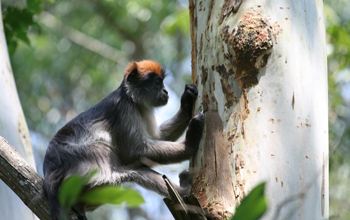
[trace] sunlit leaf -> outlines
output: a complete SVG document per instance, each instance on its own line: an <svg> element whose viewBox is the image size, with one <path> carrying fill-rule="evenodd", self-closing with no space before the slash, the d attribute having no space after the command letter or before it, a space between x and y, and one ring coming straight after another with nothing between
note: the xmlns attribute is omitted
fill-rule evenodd
<svg viewBox="0 0 350 220"><path fill-rule="evenodd" d="M81 193L84 186L84 179L81 177L77 175L72 175L63 182L61 188L59 195L59 200L61 205L67 209L71 208L76 202L78 199Z"/></svg>
<svg viewBox="0 0 350 220"><path fill-rule="evenodd" d="M265 183L262 183L257 186L242 200L241 204L237 207L236 212L232 218L230 219L233 220L257 220L264 214L267 209L267 205L266 200L264 193L264 191Z"/></svg>
<svg viewBox="0 0 350 220"><path fill-rule="evenodd" d="M80 197L80 201L91 205L100 205L108 203L109 204L120 204L124 202L128 203L129 205L134 206L144 203L144 201L142 197L137 191L123 187L117 186L103 186L90 190L85 193Z"/></svg>

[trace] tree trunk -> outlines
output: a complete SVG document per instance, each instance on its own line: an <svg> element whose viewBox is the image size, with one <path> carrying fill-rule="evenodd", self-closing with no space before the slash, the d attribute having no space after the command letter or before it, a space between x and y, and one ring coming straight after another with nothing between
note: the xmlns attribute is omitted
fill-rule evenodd
<svg viewBox="0 0 350 220"><path fill-rule="evenodd" d="M31 166L35 169L35 163L31 143L27 126L25 119L18 96L14 79L9 59L2 20L1 7L0 5L0 71L1 76L0 81L1 94L0 97L0 135L9 141L9 142ZM0 180L0 207L1 219L19 219L23 220L36 219L35 216L17 196L14 192L13 192Z"/></svg>
<svg viewBox="0 0 350 220"><path fill-rule="evenodd" d="M276 0L268 1L246 0L240 6L241 0L214 0L208 1L190 0L191 35L192 47L192 79L199 91L199 95L196 110L205 112L206 126L198 153L191 163L193 174L193 191L204 209L215 219L220 219L233 213L243 197L258 183L266 181L266 194L270 210L264 215L264 219L319 219L328 218L328 108L325 28L322 1L286 1Z"/></svg>

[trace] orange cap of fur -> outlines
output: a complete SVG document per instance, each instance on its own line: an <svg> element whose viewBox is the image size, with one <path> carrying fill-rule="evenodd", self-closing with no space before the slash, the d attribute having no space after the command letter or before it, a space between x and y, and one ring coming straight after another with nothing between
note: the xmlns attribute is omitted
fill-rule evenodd
<svg viewBox="0 0 350 220"><path fill-rule="evenodd" d="M125 71L125 75L128 75L133 69L137 68L138 72L142 76L146 75L150 73L154 73L160 76L164 77L164 70L163 68L158 62L150 60L142 60L144 61L136 62L131 62L128 66Z"/></svg>

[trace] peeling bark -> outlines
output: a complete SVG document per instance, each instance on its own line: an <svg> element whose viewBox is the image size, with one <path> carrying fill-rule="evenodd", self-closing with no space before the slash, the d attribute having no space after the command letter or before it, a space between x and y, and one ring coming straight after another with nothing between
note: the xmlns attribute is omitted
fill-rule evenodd
<svg viewBox="0 0 350 220"><path fill-rule="evenodd" d="M222 24L223 20L227 17L232 13L236 13L238 10L243 1L244 0L225 0L221 11L219 22L219 24Z"/></svg>
<svg viewBox="0 0 350 220"><path fill-rule="evenodd" d="M218 113L211 111L206 114L206 118L207 128L207 134L205 138L203 150L204 150L202 161L202 165L199 171L197 178L194 182L193 188L193 192L197 197L204 210L207 212L212 219L222 219L223 216L228 216L229 212L226 208L234 203L235 196L233 193L234 191L232 187L232 180L230 172L230 162L227 153L227 140L226 140L222 121ZM224 197L227 201L222 200Z"/></svg>

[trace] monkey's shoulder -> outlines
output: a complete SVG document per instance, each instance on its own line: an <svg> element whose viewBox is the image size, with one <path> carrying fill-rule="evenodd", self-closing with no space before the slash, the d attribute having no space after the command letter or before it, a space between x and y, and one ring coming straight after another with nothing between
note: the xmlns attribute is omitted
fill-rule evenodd
<svg viewBox="0 0 350 220"><path fill-rule="evenodd" d="M90 135L90 140L93 142L101 143L109 147L112 147L113 145L111 128L110 127L106 121L97 121L99 122L91 123L89 130L88 128Z"/></svg>

